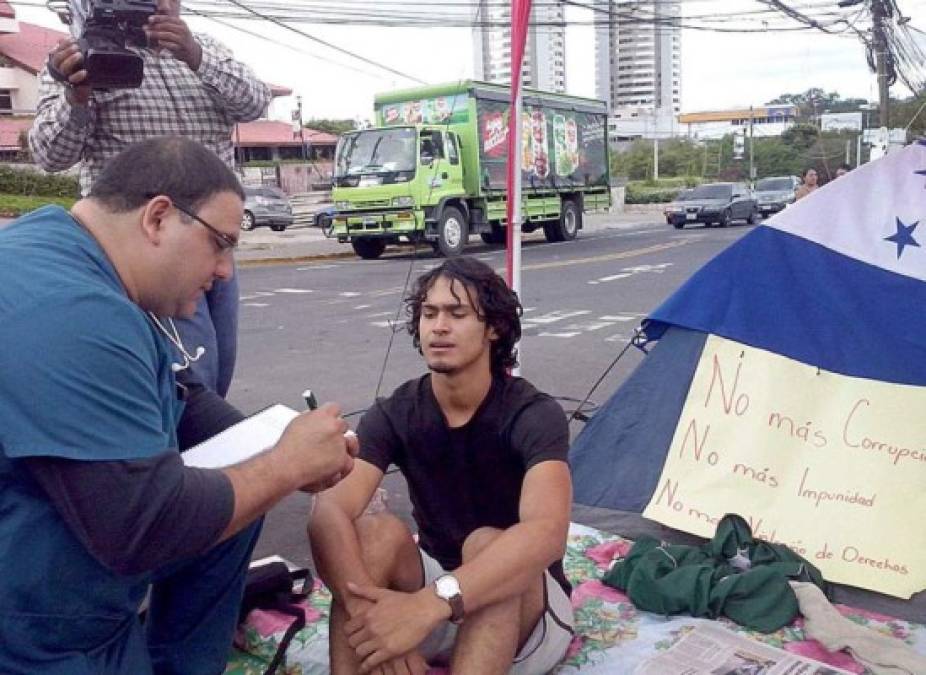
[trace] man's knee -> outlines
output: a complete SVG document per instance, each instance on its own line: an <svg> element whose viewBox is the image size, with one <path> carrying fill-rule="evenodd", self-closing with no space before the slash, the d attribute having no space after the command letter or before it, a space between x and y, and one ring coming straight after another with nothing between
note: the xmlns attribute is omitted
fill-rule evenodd
<svg viewBox="0 0 926 675"><path fill-rule="evenodd" d="M503 530L490 527L483 527L475 530L468 535L465 540L462 547L462 558L464 563L472 560L478 555L503 533Z"/></svg>
<svg viewBox="0 0 926 675"><path fill-rule="evenodd" d="M399 554L405 548L415 546L410 530L400 519L388 512L361 516L355 523L356 530L364 564L368 572L382 584L400 558Z"/></svg>

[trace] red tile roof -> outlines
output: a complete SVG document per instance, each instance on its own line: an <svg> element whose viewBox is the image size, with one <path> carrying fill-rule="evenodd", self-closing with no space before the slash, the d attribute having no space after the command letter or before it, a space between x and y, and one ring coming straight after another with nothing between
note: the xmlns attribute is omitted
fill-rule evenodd
<svg viewBox="0 0 926 675"><path fill-rule="evenodd" d="M291 95L293 92L293 90L289 88L284 86L271 83L267 83L271 91L272 97L282 97Z"/></svg>
<svg viewBox="0 0 926 675"><path fill-rule="evenodd" d="M0 18L15 18L15 11L9 4L9 3L3 0L0 0Z"/></svg>
<svg viewBox="0 0 926 675"><path fill-rule="evenodd" d="M31 73L36 74L44 67L50 50L63 38L70 37L67 33L24 22L19 22L19 33L0 34L0 54ZM5 3L0 0L0 17L4 16L2 13Z"/></svg>
<svg viewBox="0 0 926 675"><path fill-rule="evenodd" d="M268 120L259 120L251 122L238 124L237 143L243 147L270 146L300 146L301 140L298 135L294 137L292 124L287 122ZM337 141L337 136L328 133L306 128L303 133L305 142L317 145L334 145ZM232 131L232 140L236 140L235 130Z"/></svg>
<svg viewBox="0 0 926 675"><path fill-rule="evenodd" d="M32 124L32 117L21 118L7 117L0 117L0 150L17 150L21 148L20 141L20 136L22 132L27 132Z"/></svg>

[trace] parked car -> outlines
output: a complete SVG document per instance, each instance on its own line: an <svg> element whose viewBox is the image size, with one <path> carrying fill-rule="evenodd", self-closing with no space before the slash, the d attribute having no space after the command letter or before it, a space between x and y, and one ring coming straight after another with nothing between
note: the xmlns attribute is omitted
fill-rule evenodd
<svg viewBox="0 0 926 675"><path fill-rule="evenodd" d="M781 211L788 205L794 202L797 187L801 184L801 180L796 176L778 176L760 179L757 183L754 191L761 214L765 216Z"/></svg>
<svg viewBox="0 0 926 675"><path fill-rule="evenodd" d="M672 204L666 211L666 222L679 230L687 224L702 223L709 226L715 224L725 227L735 220L744 220L751 224L759 223L760 215L756 199L746 185L741 183L712 183L698 186Z"/></svg>
<svg viewBox="0 0 926 675"><path fill-rule="evenodd" d="M245 187L246 198L241 230L249 231L258 226L267 225L274 231L281 232L293 224L293 215L291 206L285 194L276 188L266 187Z"/></svg>

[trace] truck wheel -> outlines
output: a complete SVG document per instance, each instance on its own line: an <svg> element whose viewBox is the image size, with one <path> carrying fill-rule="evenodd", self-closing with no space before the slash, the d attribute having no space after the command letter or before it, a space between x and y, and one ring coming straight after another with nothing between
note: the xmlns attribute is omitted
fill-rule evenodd
<svg viewBox="0 0 926 675"><path fill-rule="evenodd" d="M351 243L352 247L357 255L364 259L378 259L385 249L386 245L383 240L374 238L360 238L354 239Z"/></svg>
<svg viewBox="0 0 926 675"><path fill-rule="evenodd" d="M570 200L566 200L562 202L562 208L560 217L558 221L553 221L544 225L544 231L547 241L552 242L558 242L575 239L581 222L581 214L575 202Z"/></svg>
<svg viewBox="0 0 926 675"><path fill-rule="evenodd" d="M750 214L747 220L749 225L754 225L758 224L761 220L761 215L757 209L754 209Z"/></svg>
<svg viewBox="0 0 926 675"><path fill-rule="evenodd" d="M729 226L732 218L729 209L722 211L719 222L718 223L721 228L725 228Z"/></svg>
<svg viewBox="0 0 926 675"><path fill-rule="evenodd" d="M468 224L460 211L456 207L448 206L443 209L438 226L438 248L441 254L446 257L458 256L463 251L468 239Z"/></svg>
<svg viewBox="0 0 926 675"><path fill-rule="evenodd" d="M492 225L492 228L490 232L482 232L480 235L484 243L494 245L506 243L506 230L498 225Z"/></svg>

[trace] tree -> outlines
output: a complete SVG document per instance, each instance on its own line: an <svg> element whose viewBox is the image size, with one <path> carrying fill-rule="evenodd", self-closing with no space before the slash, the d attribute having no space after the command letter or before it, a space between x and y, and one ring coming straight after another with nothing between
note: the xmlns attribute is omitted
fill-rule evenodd
<svg viewBox="0 0 926 675"><path fill-rule="evenodd" d="M304 127L319 131L337 135L356 129L356 122L352 119L339 119L313 118L304 123Z"/></svg>

